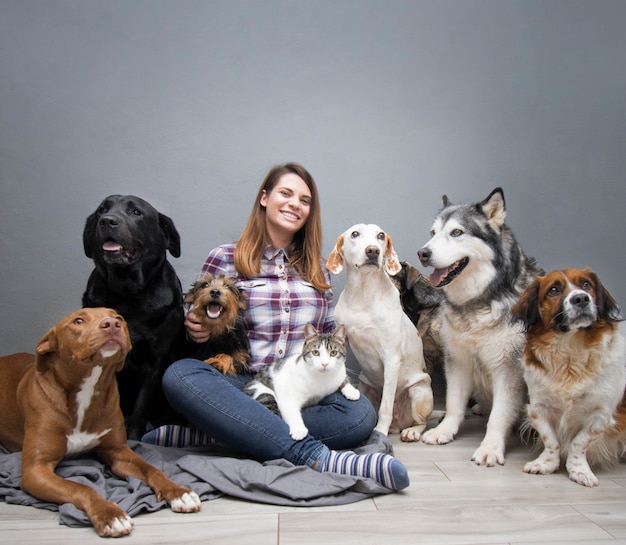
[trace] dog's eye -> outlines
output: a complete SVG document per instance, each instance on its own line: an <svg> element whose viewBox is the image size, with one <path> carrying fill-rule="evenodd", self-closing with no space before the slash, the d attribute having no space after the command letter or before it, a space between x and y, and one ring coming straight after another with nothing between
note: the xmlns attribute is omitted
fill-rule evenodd
<svg viewBox="0 0 626 545"><path fill-rule="evenodd" d="M359 237L360 235L361 234L357 231L353 231L351 234L351 238L354 239Z"/></svg>
<svg viewBox="0 0 626 545"><path fill-rule="evenodd" d="M457 228L457 229L452 230L450 234L451 234L451 236L456 238L457 237L461 236L463 233L463 231L462 230Z"/></svg>
<svg viewBox="0 0 626 545"><path fill-rule="evenodd" d="M80 325L84 323L85 322L84 319L79 317L80 318L76 318L74 321L75 324Z"/></svg>
<svg viewBox="0 0 626 545"><path fill-rule="evenodd" d="M131 215L137 216L141 216L142 214L142 213L139 209L135 208L131 208L133 209L129 209L128 213Z"/></svg>
<svg viewBox="0 0 626 545"><path fill-rule="evenodd" d="M384 232L379 232L377 236L378 240L382 240L381 241L385 240L386 236Z"/></svg>
<svg viewBox="0 0 626 545"><path fill-rule="evenodd" d="M559 288L557 286L553 286L548 290L547 295L550 297L555 297L559 296L561 292Z"/></svg>
<svg viewBox="0 0 626 545"><path fill-rule="evenodd" d="M581 286L583 290L587 291L591 291L592 289L592 284L588 281L584 281Z"/></svg>
<svg viewBox="0 0 626 545"><path fill-rule="evenodd" d="M98 214L103 215L101 214L106 214L109 210L110 209L106 206L100 206L97 211Z"/></svg>

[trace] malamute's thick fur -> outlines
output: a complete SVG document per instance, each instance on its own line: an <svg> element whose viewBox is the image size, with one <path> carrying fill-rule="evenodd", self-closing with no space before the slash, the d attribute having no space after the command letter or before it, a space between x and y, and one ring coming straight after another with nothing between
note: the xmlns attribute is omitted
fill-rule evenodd
<svg viewBox="0 0 626 545"><path fill-rule="evenodd" d="M460 426L470 397L475 398L482 413L489 414L486 435L472 458L476 464L491 466L504 463L505 443L508 433L520 416L525 397L523 374L520 361L525 339L523 327L512 319L511 308L525 289L541 271L533 260L525 255L505 221L505 202L502 188L497 188L479 204L453 205L443 196L444 207L434 221L429 242L418 252L421 264L435 268L430 278L432 284L443 290L445 297L441 307L441 336L445 353L445 368L447 387L445 417L439 425L423 434L423 441L430 444L444 444L452 441Z"/></svg>

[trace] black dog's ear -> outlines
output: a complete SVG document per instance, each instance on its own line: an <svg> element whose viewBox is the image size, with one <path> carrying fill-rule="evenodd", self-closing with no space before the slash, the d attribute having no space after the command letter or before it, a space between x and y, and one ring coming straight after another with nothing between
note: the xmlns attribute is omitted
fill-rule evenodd
<svg viewBox="0 0 626 545"><path fill-rule="evenodd" d="M451 204L452 204L447 195L444 194L442 197L443 205L444 208L451 206Z"/></svg>
<svg viewBox="0 0 626 545"><path fill-rule="evenodd" d="M160 227L166 238L166 248L171 254L173 256L177 258L181 256L181 243L180 236L170 217L160 213L158 215Z"/></svg>
<svg viewBox="0 0 626 545"><path fill-rule="evenodd" d="M512 312L514 318L523 322L526 331L527 329L541 321L541 316L539 306L539 276L525 291L513 307Z"/></svg>
<svg viewBox="0 0 626 545"><path fill-rule="evenodd" d="M86 220L83 232L83 243L84 251L85 255L89 258L93 258L94 253L93 248L94 234L96 222L96 217L97 213L93 212Z"/></svg>
<svg viewBox="0 0 626 545"><path fill-rule="evenodd" d="M607 321L616 322L623 321L624 319L621 309L609 291L604 287L596 273L587 269L588 273L592 276L596 286L596 303L599 318Z"/></svg>

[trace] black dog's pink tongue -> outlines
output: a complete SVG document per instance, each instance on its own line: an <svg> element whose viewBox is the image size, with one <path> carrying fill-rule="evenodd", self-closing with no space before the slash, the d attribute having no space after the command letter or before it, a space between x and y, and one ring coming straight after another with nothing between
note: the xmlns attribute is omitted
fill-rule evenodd
<svg viewBox="0 0 626 545"><path fill-rule="evenodd" d="M435 269L429 277L431 284L435 287L439 286L441 282L445 279L449 272L449 268L445 268L441 269Z"/></svg>
<svg viewBox="0 0 626 545"><path fill-rule="evenodd" d="M118 251L122 249L122 246L118 243L111 241L107 241L102 245L103 250L113 252Z"/></svg>

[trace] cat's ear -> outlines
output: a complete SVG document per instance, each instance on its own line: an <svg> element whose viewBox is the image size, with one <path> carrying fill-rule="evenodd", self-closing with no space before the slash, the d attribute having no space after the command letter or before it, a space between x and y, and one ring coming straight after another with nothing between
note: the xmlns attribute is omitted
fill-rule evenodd
<svg viewBox="0 0 626 545"><path fill-rule="evenodd" d="M316 329L311 323L305 325L304 331L305 341L309 340L313 337L318 335L318 333Z"/></svg>
<svg viewBox="0 0 626 545"><path fill-rule="evenodd" d="M346 329L344 325L340 325L336 330L333 336L337 340L342 343L346 343Z"/></svg>

